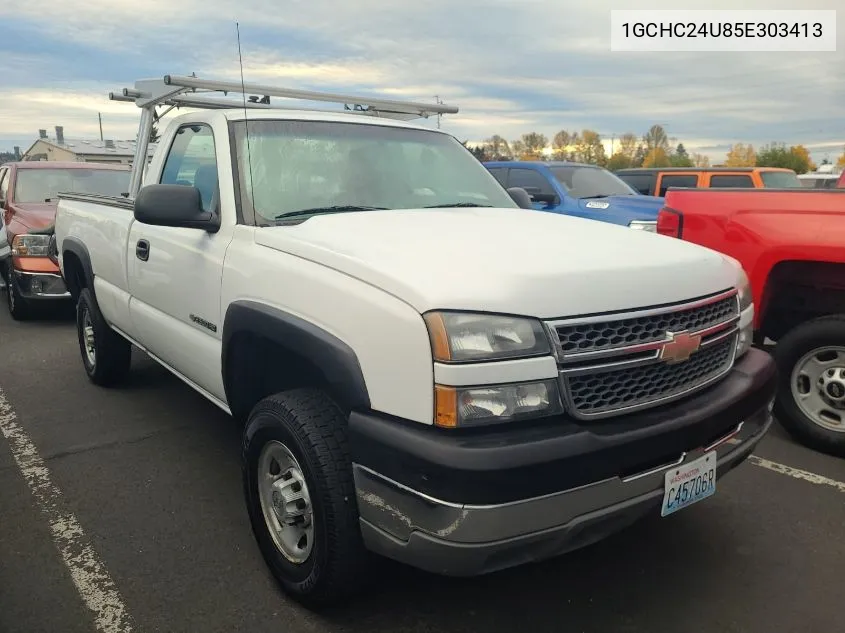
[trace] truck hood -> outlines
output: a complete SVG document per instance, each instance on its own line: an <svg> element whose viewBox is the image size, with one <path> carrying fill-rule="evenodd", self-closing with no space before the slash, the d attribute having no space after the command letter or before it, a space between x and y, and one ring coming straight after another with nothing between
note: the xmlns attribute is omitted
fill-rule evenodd
<svg viewBox="0 0 845 633"><path fill-rule="evenodd" d="M619 214L626 214L628 221L635 220L656 221L658 213L664 203L664 198L651 196L637 195L621 195L590 199L578 199L579 208L584 211L597 210L613 211Z"/></svg>
<svg viewBox="0 0 845 633"><path fill-rule="evenodd" d="M297 225L256 228L256 243L318 263L382 289L406 302L422 313L433 308L497 312L551 318L644 307L692 299L735 286L737 267L715 251L664 236L595 221L521 209L463 208L459 209L422 209L340 213L312 217Z"/></svg>
<svg viewBox="0 0 845 633"><path fill-rule="evenodd" d="M23 225L29 229L38 229L45 228L51 225L55 222L57 203L14 203L15 213L15 221Z"/></svg>

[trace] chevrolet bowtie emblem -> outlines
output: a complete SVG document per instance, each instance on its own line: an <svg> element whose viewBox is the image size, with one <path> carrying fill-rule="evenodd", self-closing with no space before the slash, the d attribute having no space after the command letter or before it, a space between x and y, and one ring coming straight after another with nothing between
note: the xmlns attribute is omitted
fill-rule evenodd
<svg viewBox="0 0 845 633"><path fill-rule="evenodd" d="M686 331L676 333L672 332L667 332L668 337L670 338L669 342L665 343L660 350L660 359L670 364L678 363L688 360L692 354L699 350L701 342L701 335L690 334Z"/></svg>

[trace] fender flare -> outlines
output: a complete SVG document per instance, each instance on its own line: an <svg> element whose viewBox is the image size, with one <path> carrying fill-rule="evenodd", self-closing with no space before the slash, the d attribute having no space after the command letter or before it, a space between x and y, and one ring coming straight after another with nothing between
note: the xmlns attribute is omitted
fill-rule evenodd
<svg viewBox="0 0 845 633"><path fill-rule="evenodd" d="M93 295L94 291L94 275L89 251L83 242L76 238L72 237L66 237L62 243L62 254L69 252L75 255L79 260L82 267L87 286Z"/></svg>
<svg viewBox="0 0 845 633"><path fill-rule="evenodd" d="M357 356L352 348L338 338L306 320L265 304L247 300L239 300L230 304L226 311L222 335L222 361L223 383L227 398L230 402L233 391L227 368L227 358L232 340L239 332L263 337L310 361L323 373L340 405L347 410L370 410L370 400L363 374Z"/></svg>

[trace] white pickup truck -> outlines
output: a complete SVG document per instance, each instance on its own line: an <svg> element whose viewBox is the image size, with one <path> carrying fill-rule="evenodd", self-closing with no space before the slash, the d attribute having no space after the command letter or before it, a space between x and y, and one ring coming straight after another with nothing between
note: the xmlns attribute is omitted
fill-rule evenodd
<svg viewBox="0 0 845 633"><path fill-rule="evenodd" d="M282 587L306 605L323 605L361 589L374 552L441 575L473 575L554 556L598 540L650 513L669 514L715 494L717 479L748 457L770 426L776 374L769 354L751 347L752 301L745 276L736 262L705 248L651 233L521 208L524 192L507 192L453 135L379 115L378 106L344 112L268 108L254 96L248 108L197 110L171 120L144 175L136 172L128 199L66 194L59 201L53 251L78 308L78 331L83 367L94 384L117 385L129 369L133 344L244 425L242 449L245 501L259 548ZM167 78L123 92L142 107L142 140L155 106L197 103L195 78Z"/></svg>

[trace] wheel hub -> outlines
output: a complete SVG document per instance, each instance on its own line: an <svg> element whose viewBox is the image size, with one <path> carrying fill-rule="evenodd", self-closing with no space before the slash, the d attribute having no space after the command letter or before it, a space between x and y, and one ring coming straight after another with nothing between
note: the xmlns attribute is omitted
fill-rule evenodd
<svg viewBox="0 0 845 633"><path fill-rule="evenodd" d="M257 477L259 498L267 529L277 548L284 557L293 563L298 564L304 563L312 552L314 537L314 517L310 495L303 472L297 460L286 446L276 441L270 441L263 449L259 460Z"/></svg>
<svg viewBox="0 0 845 633"><path fill-rule="evenodd" d="M841 406L845 405L845 367L837 367L826 370L819 380L819 389L822 396L832 404Z"/></svg>
<svg viewBox="0 0 845 633"><path fill-rule="evenodd" d="M92 324L89 310L85 309L83 313L82 323L82 327L85 351L88 361L91 366L94 366L96 362L96 354L94 330Z"/></svg>
<svg viewBox="0 0 845 633"><path fill-rule="evenodd" d="M793 398L798 407L813 423L826 430L845 434L845 347L827 346L814 349L806 354L795 364L791 378L791 390Z"/></svg>

